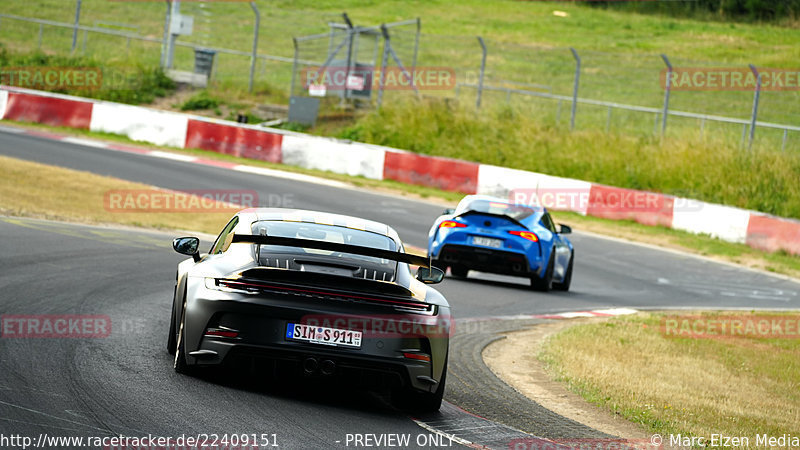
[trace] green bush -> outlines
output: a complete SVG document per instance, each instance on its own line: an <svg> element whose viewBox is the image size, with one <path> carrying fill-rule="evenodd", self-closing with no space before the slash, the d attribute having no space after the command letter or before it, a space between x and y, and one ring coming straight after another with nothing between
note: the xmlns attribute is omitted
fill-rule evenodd
<svg viewBox="0 0 800 450"><path fill-rule="evenodd" d="M182 111L215 109L219 107L221 101L213 97L205 90L203 90L194 95L182 104L180 108Z"/></svg>
<svg viewBox="0 0 800 450"><path fill-rule="evenodd" d="M39 52L29 53L12 53L4 48L0 48L0 67L11 68L71 68L98 71L101 75L98 86L67 87L58 83L50 85L46 83L20 86L53 92L131 104L150 104L155 98L170 95L176 88L175 83L167 77L160 68L147 67L139 64L121 63L111 65L102 63L92 58L72 56L52 55ZM6 78L3 83L9 83Z"/></svg>

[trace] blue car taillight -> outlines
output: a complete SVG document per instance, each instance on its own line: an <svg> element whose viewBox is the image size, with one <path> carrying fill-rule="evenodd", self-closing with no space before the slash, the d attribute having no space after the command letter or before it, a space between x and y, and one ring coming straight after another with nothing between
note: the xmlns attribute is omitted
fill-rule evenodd
<svg viewBox="0 0 800 450"><path fill-rule="evenodd" d="M538 242L539 240L538 236L534 233L530 231L523 231L511 230L513 231L508 231L509 234L517 236L533 242Z"/></svg>
<svg viewBox="0 0 800 450"><path fill-rule="evenodd" d="M439 228L462 228L467 227L467 225L456 221L448 220L444 220L446 221L441 222L439 226Z"/></svg>

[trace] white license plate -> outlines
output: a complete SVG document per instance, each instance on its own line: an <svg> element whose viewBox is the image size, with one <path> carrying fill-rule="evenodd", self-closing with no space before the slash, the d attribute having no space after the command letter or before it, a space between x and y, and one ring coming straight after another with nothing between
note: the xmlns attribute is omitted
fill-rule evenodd
<svg viewBox="0 0 800 450"><path fill-rule="evenodd" d="M307 342L332 346L339 346L357 348L361 348L362 332L358 331L338 329L300 324L288 323L287 325L286 338L290 340L302 341Z"/></svg>
<svg viewBox="0 0 800 450"><path fill-rule="evenodd" d="M488 238L476 236L472 238L473 244L495 248L501 248L503 241L499 239Z"/></svg>

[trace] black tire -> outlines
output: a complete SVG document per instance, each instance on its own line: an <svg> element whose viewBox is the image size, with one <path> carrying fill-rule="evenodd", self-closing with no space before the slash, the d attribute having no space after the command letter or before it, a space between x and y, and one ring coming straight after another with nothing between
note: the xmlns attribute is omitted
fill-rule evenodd
<svg viewBox="0 0 800 450"><path fill-rule="evenodd" d="M468 268L462 265L452 265L450 266L451 274L454 276L460 278L466 278L468 274L469 270Z"/></svg>
<svg viewBox="0 0 800 450"><path fill-rule="evenodd" d="M555 249L551 253L547 268L544 277L541 278L535 275L530 278L531 286L534 290L542 292L546 292L550 291L553 286L552 278L553 278L555 255Z"/></svg>
<svg viewBox="0 0 800 450"><path fill-rule="evenodd" d="M414 390L402 390L396 393L397 397L394 403L402 409L417 413L429 413L439 411L442 403L445 389L447 370L447 358L445 362L441 379L435 392L421 392Z"/></svg>
<svg viewBox="0 0 800 450"><path fill-rule="evenodd" d="M175 324L176 320L175 308L176 300L175 298L176 292L175 292L173 296L173 300L171 308L171 314L170 319L169 332L167 344L167 351L170 355L174 355L176 351L177 345L177 332ZM177 291L177 285L175 290Z"/></svg>
<svg viewBox="0 0 800 450"><path fill-rule="evenodd" d="M564 279L561 283L553 283L552 286L554 290L563 291L569 291L572 277L574 257L574 249L571 253L570 258Z"/></svg>
<svg viewBox="0 0 800 450"><path fill-rule="evenodd" d="M192 367L187 364L186 360L185 339L183 329L184 331L185 313L185 303L183 304L181 316L182 316L176 340L176 349L173 367L176 373L183 374L192 374Z"/></svg>

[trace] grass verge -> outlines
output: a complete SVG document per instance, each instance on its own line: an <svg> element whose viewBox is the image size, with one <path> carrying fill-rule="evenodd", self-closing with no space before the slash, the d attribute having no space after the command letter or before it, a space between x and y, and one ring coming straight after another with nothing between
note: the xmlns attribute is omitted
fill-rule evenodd
<svg viewBox="0 0 800 450"><path fill-rule="evenodd" d="M138 191L155 189L150 186L109 177L0 156L0 165L2 169L2 180L0 184L0 214L87 223L101 223L171 230L192 230L216 235L231 217L235 209L217 212L189 212L185 213L163 212L141 212L133 209L125 212L116 212L106 207L106 193L115 190L127 190ZM188 200L189 195L178 195Z"/></svg>
<svg viewBox="0 0 800 450"><path fill-rule="evenodd" d="M746 436L754 446L756 435L766 434L772 436L796 433L800 417L800 339L733 337L722 339L701 339L665 337L661 329L662 313L644 313L616 318L604 322L574 326L555 335L548 340L539 356L553 376L567 383L569 388L590 402L605 408L656 433L692 435L707 438L715 433L730 436ZM718 318L722 313L703 314L704 321ZM745 319L755 317L755 313L735 313ZM799 313L781 315L799 319ZM756 316L768 316L776 313L760 313Z"/></svg>
<svg viewBox="0 0 800 450"><path fill-rule="evenodd" d="M800 218L800 185L796 182L800 167L800 157L794 152L785 153L757 146L751 152L738 147L736 139L704 138L691 133L673 137L634 136L597 130L587 130L569 133L553 124L543 123L541 117L532 116L517 108L487 108L483 115L477 115L471 107L444 102L423 100L392 104L361 117L356 124L342 129L338 136L348 139L410 150L419 153L442 156L584 180L614 186L659 192L760 211L784 217Z"/></svg>
<svg viewBox="0 0 800 450"><path fill-rule="evenodd" d="M800 279L800 257L782 253L769 253L753 249L745 245L729 243L708 237L660 227L649 227L630 221L616 221L561 212L555 214L556 220L573 225L576 231L588 231L624 239L661 246L790 276ZM190 155L316 176L336 180L373 191L419 199L438 204L443 207L452 207L462 198L463 194L388 180L381 181L236 157L198 149L176 149L135 142L123 136L45 125L13 122L5 120L0 123L30 129L54 132L67 135L91 138ZM102 190L87 188L71 191L72 196L84 196L80 203L102 211L73 210L68 208L59 214L59 203L52 204L52 211L43 203L32 200L18 206L3 206L3 202L16 202L15 196L3 196L0 205L6 214L37 216L79 221L116 223L161 228L189 228L204 231L188 224L193 224L189 215L173 214L169 217L177 222L166 222L156 217L133 220L132 216L111 215L103 213ZM41 183L41 179L20 179L13 183L9 177L3 176L0 182L6 188L23 189L19 186L34 186L45 199L62 194L70 185L59 185L52 181ZM55 171L62 171L66 174L56 179L63 179L67 183L71 183L76 171L48 166L43 166ZM108 181L114 178L100 177L109 189L125 189ZM224 222L223 218L218 227L207 232L216 234ZM36 175L23 173L19 176L32 177ZM11 169L4 167L0 170L3 174Z"/></svg>

